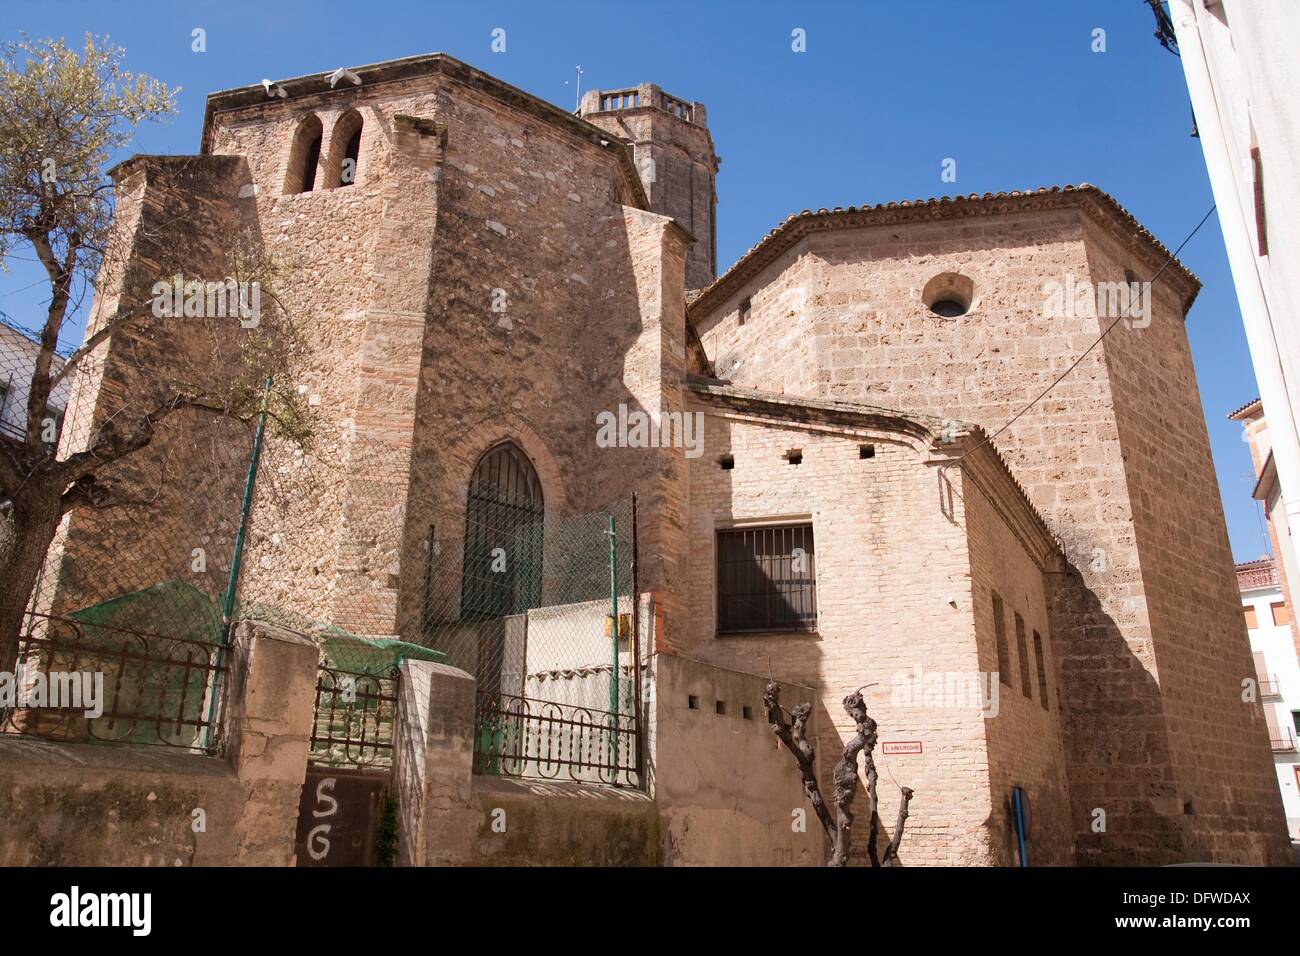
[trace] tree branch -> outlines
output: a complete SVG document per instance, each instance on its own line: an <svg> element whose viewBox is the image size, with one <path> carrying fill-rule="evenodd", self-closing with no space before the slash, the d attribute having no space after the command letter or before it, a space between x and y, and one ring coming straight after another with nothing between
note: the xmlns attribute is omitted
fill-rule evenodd
<svg viewBox="0 0 1300 956"><path fill-rule="evenodd" d="M70 486L104 467L147 446L154 438L156 426L179 409L195 409L228 416L240 421L248 421L248 416L233 415L228 407L211 402L194 395L176 394L150 411L138 417L130 429L120 429L116 421L110 420L101 425L96 442L88 449L75 453L58 463L59 474Z"/></svg>
<svg viewBox="0 0 1300 956"><path fill-rule="evenodd" d="M806 740L805 726L812 707L808 704L797 705L792 713L794 723L793 727L787 724L779 699L780 687L775 682L767 684L763 699L767 718L773 732L795 758L806 794L827 836L833 839L835 829L833 820L821 794L815 772L815 750Z"/></svg>
<svg viewBox="0 0 1300 956"><path fill-rule="evenodd" d="M875 850L876 812L874 782L874 762L871 755L877 740L877 724L867 713L860 688L843 700L844 709L855 722L857 732L845 745L841 759L834 770L835 798L838 817L832 866L846 866L851 837L851 831L854 815L851 808L858 786L857 756L865 749L867 762L872 831L869 836L868 851L873 866L879 865Z"/></svg>

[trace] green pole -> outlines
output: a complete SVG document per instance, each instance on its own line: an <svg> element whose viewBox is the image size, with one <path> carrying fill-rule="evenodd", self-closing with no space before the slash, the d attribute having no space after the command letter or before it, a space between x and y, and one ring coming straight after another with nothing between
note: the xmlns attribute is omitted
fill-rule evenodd
<svg viewBox="0 0 1300 956"><path fill-rule="evenodd" d="M614 515L610 514L610 643L614 649L614 669L610 677L610 714L619 714L619 538L617 538ZM619 725L615 716L615 729Z"/></svg>
<svg viewBox="0 0 1300 956"><path fill-rule="evenodd" d="M213 717L219 695L219 672L229 640L233 611L257 472L267 419L269 396L273 381L269 376L265 382L262 400L257 422L253 446L242 499L240 519L233 547L231 565L227 585L222 601L222 622L214 672L213 691L210 699L205 727L205 747L210 736Z"/></svg>

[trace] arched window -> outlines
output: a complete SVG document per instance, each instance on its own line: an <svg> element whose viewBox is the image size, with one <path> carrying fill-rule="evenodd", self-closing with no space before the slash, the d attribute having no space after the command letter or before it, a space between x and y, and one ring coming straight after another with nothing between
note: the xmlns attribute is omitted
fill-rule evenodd
<svg viewBox="0 0 1300 956"><path fill-rule="evenodd" d="M468 494L462 570L461 602L463 619L497 618L519 613L539 605L541 594L544 515L544 503L540 481L530 460L513 442L505 442L492 447L480 458L471 478Z"/></svg>
<svg viewBox="0 0 1300 956"><path fill-rule="evenodd" d="M311 192L315 185L321 152L323 129L320 119L313 114L307 117L299 124L291 147L285 186L285 194Z"/></svg>
<svg viewBox="0 0 1300 956"><path fill-rule="evenodd" d="M357 110L351 109L341 116L334 126L331 138L330 160L328 164L329 176L328 182L331 187L350 186L359 180L359 161L362 137L363 119Z"/></svg>

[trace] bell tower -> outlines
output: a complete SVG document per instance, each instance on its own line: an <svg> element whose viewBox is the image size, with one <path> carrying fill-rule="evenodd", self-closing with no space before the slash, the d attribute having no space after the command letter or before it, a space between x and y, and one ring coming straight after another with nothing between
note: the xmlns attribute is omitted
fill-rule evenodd
<svg viewBox="0 0 1300 956"><path fill-rule="evenodd" d="M720 162L707 126L705 105L676 98L652 83L615 90L589 90L582 99L578 115L633 147L634 160L654 212L672 217L695 237L686 260L686 288L702 288L710 284L717 275L715 178Z"/></svg>

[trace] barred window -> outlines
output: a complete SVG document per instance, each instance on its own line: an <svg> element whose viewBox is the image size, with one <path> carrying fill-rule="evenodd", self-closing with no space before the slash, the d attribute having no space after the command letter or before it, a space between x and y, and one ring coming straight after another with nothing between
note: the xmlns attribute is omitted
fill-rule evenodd
<svg viewBox="0 0 1300 956"><path fill-rule="evenodd" d="M812 524L802 524L719 531L717 537L718 592L718 633L745 633L778 631L813 630L816 625L816 572Z"/></svg>
<svg viewBox="0 0 1300 956"><path fill-rule="evenodd" d="M477 463L468 491L462 574L462 615L467 619L493 618L517 614L540 604L544 527L544 504L541 486L532 464L524 452L509 441L489 449Z"/></svg>

